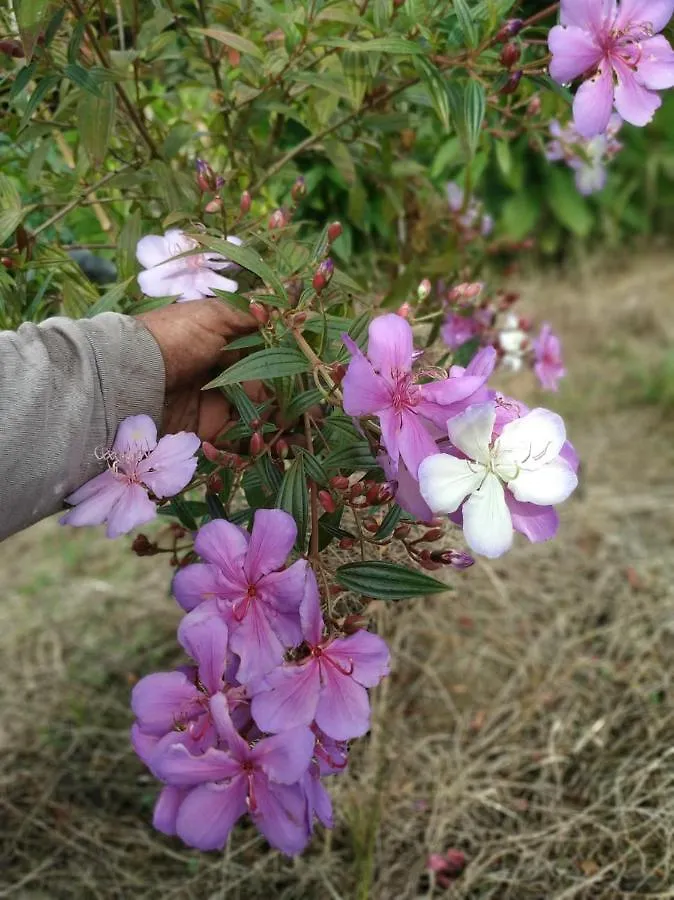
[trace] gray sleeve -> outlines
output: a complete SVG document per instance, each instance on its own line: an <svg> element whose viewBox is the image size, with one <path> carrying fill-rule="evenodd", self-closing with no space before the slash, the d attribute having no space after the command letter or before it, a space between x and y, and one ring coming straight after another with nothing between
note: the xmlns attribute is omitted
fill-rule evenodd
<svg viewBox="0 0 674 900"><path fill-rule="evenodd" d="M103 469L95 450L111 447L118 424L127 416L146 413L160 426L164 399L165 370L161 350L148 330L134 318L106 312L88 320L51 319L39 325L24 323L16 332L0 331L0 540L61 508L64 497Z"/></svg>

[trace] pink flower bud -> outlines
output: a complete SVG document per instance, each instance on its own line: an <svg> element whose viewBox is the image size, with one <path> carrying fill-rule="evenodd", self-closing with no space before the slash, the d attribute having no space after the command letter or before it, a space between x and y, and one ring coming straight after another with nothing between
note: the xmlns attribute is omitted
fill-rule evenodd
<svg viewBox="0 0 674 900"><path fill-rule="evenodd" d="M512 72L505 84L500 90L499 93L506 95L515 93L517 90L523 74L522 70L517 70Z"/></svg>
<svg viewBox="0 0 674 900"><path fill-rule="evenodd" d="M393 536L397 539L404 539L410 534L411 526L406 523L399 525L394 529Z"/></svg>
<svg viewBox="0 0 674 900"><path fill-rule="evenodd" d="M12 39L6 39L1 41L0 42L0 53L15 58L25 58L25 53L23 47L20 41Z"/></svg>
<svg viewBox="0 0 674 900"><path fill-rule="evenodd" d="M219 212L222 208L222 201L220 197L216 197L207 203L204 209L206 213L214 213Z"/></svg>
<svg viewBox="0 0 674 900"><path fill-rule="evenodd" d="M321 293L324 288L328 285L334 274L334 262L329 258L327 258L321 262L317 269L312 282L312 285L316 293Z"/></svg>
<svg viewBox="0 0 674 900"><path fill-rule="evenodd" d="M214 463L219 462L220 457L221 453L214 445L208 442L204 441L202 444L202 450L206 459Z"/></svg>
<svg viewBox="0 0 674 900"><path fill-rule="evenodd" d="M300 199L305 196L306 192L306 183L304 178L302 176L298 177L293 186L291 192L292 199L296 202Z"/></svg>
<svg viewBox="0 0 674 900"><path fill-rule="evenodd" d="M258 456L262 451L264 447L264 439L262 434L257 430L251 437L249 447L249 454L252 456Z"/></svg>
<svg viewBox="0 0 674 900"><path fill-rule="evenodd" d="M332 378L335 384L338 385L342 382L347 370L346 366L340 363L335 363L331 366L330 370Z"/></svg>
<svg viewBox="0 0 674 900"><path fill-rule="evenodd" d="M275 443L275 450L279 458L286 459L289 453L289 447L288 443L285 439L281 438Z"/></svg>
<svg viewBox="0 0 674 900"><path fill-rule="evenodd" d="M223 490L224 484L222 477L216 472L213 472L208 478L206 484L206 490L208 494L218 494Z"/></svg>
<svg viewBox="0 0 674 900"><path fill-rule="evenodd" d="M410 304L408 302L404 302L396 311L396 315L397 315L404 319L409 319L411 308Z"/></svg>
<svg viewBox="0 0 674 900"><path fill-rule="evenodd" d="M527 107L527 115L533 117L537 116L540 113L542 105L541 100L539 95L536 95L531 98Z"/></svg>
<svg viewBox="0 0 674 900"><path fill-rule="evenodd" d="M216 177L210 165L204 160L197 158L195 164L197 173L196 177L197 185L202 192L211 191L215 190L216 186Z"/></svg>
<svg viewBox="0 0 674 900"><path fill-rule="evenodd" d="M330 479L330 486L336 490L343 491L349 488L349 479L344 476L335 476Z"/></svg>
<svg viewBox="0 0 674 900"><path fill-rule="evenodd" d="M363 520L363 526L368 532L373 534L377 532L379 528L379 524L375 518L370 516Z"/></svg>
<svg viewBox="0 0 674 900"><path fill-rule="evenodd" d="M419 540L420 543L426 543L435 542L443 537L444 533L444 529L440 528L433 528L426 532L422 536Z"/></svg>
<svg viewBox="0 0 674 900"><path fill-rule="evenodd" d="M328 228L327 234L328 240L331 243L335 241L343 232L342 226L340 222L336 221L331 224Z"/></svg>
<svg viewBox="0 0 674 900"><path fill-rule="evenodd" d="M251 208L252 202L251 194L246 190L242 194L240 200L240 211L242 215L247 214Z"/></svg>
<svg viewBox="0 0 674 900"><path fill-rule="evenodd" d="M268 220L268 229L271 231L284 227L287 223L287 218L285 212L281 209L276 209L270 216Z"/></svg>
<svg viewBox="0 0 674 900"><path fill-rule="evenodd" d="M461 850L455 849L449 849L445 855L447 874L456 877L462 873L466 866L467 862L466 856Z"/></svg>
<svg viewBox="0 0 674 900"><path fill-rule="evenodd" d="M338 543L339 548L343 550L347 550L352 549L355 544L354 540L350 538L342 538Z"/></svg>
<svg viewBox="0 0 674 900"><path fill-rule="evenodd" d="M451 550L445 550L443 551L433 551L430 557L432 561L444 565L448 565L460 570L467 568L473 565L474 561L473 557L463 551Z"/></svg>
<svg viewBox="0 0 674 900"><path fill-rule="evenodd" d="M521 56L521 49L516 43L508 43L503 46L499 59L501 63L505 68L509 69L518 62Z"/></svg>
<svg viewBox="0 0 674 900"><path fill-rule="evenodd" d="M432 290L432 286L431 282L428 278L424 278L420 283L417 289L417 295L419 302L423 301L429 297Z"/></svg>
<svg viewBox="0 0 674 900"><path fill-rule="evenodd" d="M336 508L335 502L332 496L329 492L325 490L318 491L318 499L322 506L324 510L328 513L333 513Z"/></svg>
<svg viewBox="0 0 674 900"><path fill-rule="evenodd" d="M249 311L255 320L262 326L267 325L270 317L268 308L262 303L255 301L251 301L249 304Z"/></svg>
<svg viewBox="0 0 674 900"><path fill-rule="evenodd" d="M504 42L516 36L521 31L524 24L522 19L517 18L507 21L497 34L496 37L496 42Z"/></svg>

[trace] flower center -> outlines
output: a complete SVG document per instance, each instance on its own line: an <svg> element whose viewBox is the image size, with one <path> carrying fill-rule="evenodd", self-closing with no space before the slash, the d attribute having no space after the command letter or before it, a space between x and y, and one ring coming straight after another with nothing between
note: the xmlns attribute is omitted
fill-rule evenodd
<svg viewBox="0 0 674 900"><path fill-rule="evenodd" d="M257 598L257 589L255 584L249 584L245 595L239 603L233 606L233 615L236 621L240 623L244 619L247 614L251 604Z"/></svg>
<svg viewBox="0 0 674 900"><path fill-rule="evenodd" d="M122 452L111 450L95 450L96 459L106 462L109 470L115 478L129 485L141 484L141 480L137 470L139 465L149 455L150 449L139 449Z"/></svg>
<svg viewBox="0 0 674 900"><path fill-rule="evenodd" d="M418 389L414 382L412 373L393 370L392 375L395 381L395 385L392 390L391 401L392 406L397 412L401 412L405 409L413 407L420 401Z"/></svg>
<svg viewBox="0 0 674 900"><path fill-rule="evenodd" d="M607 57L612 63L617 60L631 68L636 68L641 60L643 52L642 42L654 36L653 26L648 23L640 24L633 24L624 29L614 29L609 32L603 46L604 51Z"/></svg>

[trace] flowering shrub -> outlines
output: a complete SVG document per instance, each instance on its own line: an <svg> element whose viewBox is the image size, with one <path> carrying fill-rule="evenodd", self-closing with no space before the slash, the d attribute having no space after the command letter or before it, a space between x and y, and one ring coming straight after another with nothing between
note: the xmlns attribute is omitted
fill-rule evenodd
<svg viewBox="0 0 674 900"><path fill-rule="evenodd" d="M174 568L172 592L184 612L177 639L192 662L173 671L147 675L133 688L133 746L163 786L154 812L155 827L203 850L222 848L237 821L247 815L273 846L290 855L305 848L317 821L330 828L333 812L324 780L346 768L350 742L370 727L369 692L389 673L389 651L368 620L370 600L403 600L447 589L437 573L470 567L473 553L496 558L509 550L518 532L532 542L550 540L559 528L556 509L577 486L578 459L560 416L494 390L493 371L531 367L543 388L554 390L565 372L559 339L544 322L539 329L515 312L517 296L500 285L501 274L532 241L514 240L492 218L479 182L492 149L504 164L504 143L521 134L538 147L554 120L548 157L569 163L583 192L616 148L613 103L627 122L645 124L671 83L670 48L660 33L673 12L674 0L563 0L550 6L518 19L514 0L434 5L418 0L292 4L254 3L214 10L173 3L130 27L119 4L115 19L100 21L76 0L57 10L40 1L17 5L0 48L12 61L13 138L32 172L49 170L54 179L44 194L22 196L10 173L0 175L3 325L52 313L89 314L111 309L134 312L166 303L214 297L251 316L259 329L229 344L241 357L206 386L226 393L240 420L212 444L185 433L160 438L145 415L122 422L112 447L100 449L107 470L71 495L65 525L106 524L112 538L161 515L169 527L133 539L140 556L166 552ZM114 236L116 272L102 293L72 260L75 211L94 235ZM439 185L409 152L417 135L437 135L451 170ZM347 221L336 220L331 182L348 195ZM580 80L570 121L569 94L547 75L559 81ZM427 214L436 219L419 248L417 225ZM262 382L265 397L245 391L250 382ZM368 232L377 238L358 253L359 237Z"/></svg>

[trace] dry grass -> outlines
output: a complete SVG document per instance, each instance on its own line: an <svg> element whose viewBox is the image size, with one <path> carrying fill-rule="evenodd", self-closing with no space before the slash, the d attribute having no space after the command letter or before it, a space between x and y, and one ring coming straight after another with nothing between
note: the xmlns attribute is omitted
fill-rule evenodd
<svg viewBox="0 0 674 900"><path fill-rule="evenodd" d="M674 564L671 523L674 428L657 408L631 408L624 400L634 392L624 377L632 365L649 365L672 344L669 286L674 278L674 264L664 256L642 261L637 269L576 276L574 282L529 281L525 294L565 335L571 376L554 405L566 415L584 462L584 490L563 509L561 535L553 544L534 547L521 543L505 561L481 564L454 579L452 594L380 611L380 626L394 646L395 673L375 695L375 725L371 736L354 747L351 772L334 783L338 822L333 834L319 834L305 856L292 862L269 852L252 832L238 831L226 855L199 855L153 833L147 824L156 788L128 750L128 685L139 675L173 660L176 611L166 594L166 571L157 559L141 560L90 534L65 534L48 522L0 546L3 597L0 612L1 687L0 898L194 898L308 900L393 900L443 896L457 900L570 900L574 898L674 898L674 720L670 676L674 639ZM462 876L446 892L432 886L424 872L425 856L451 846L464 850L469 862Z"/></svg>

